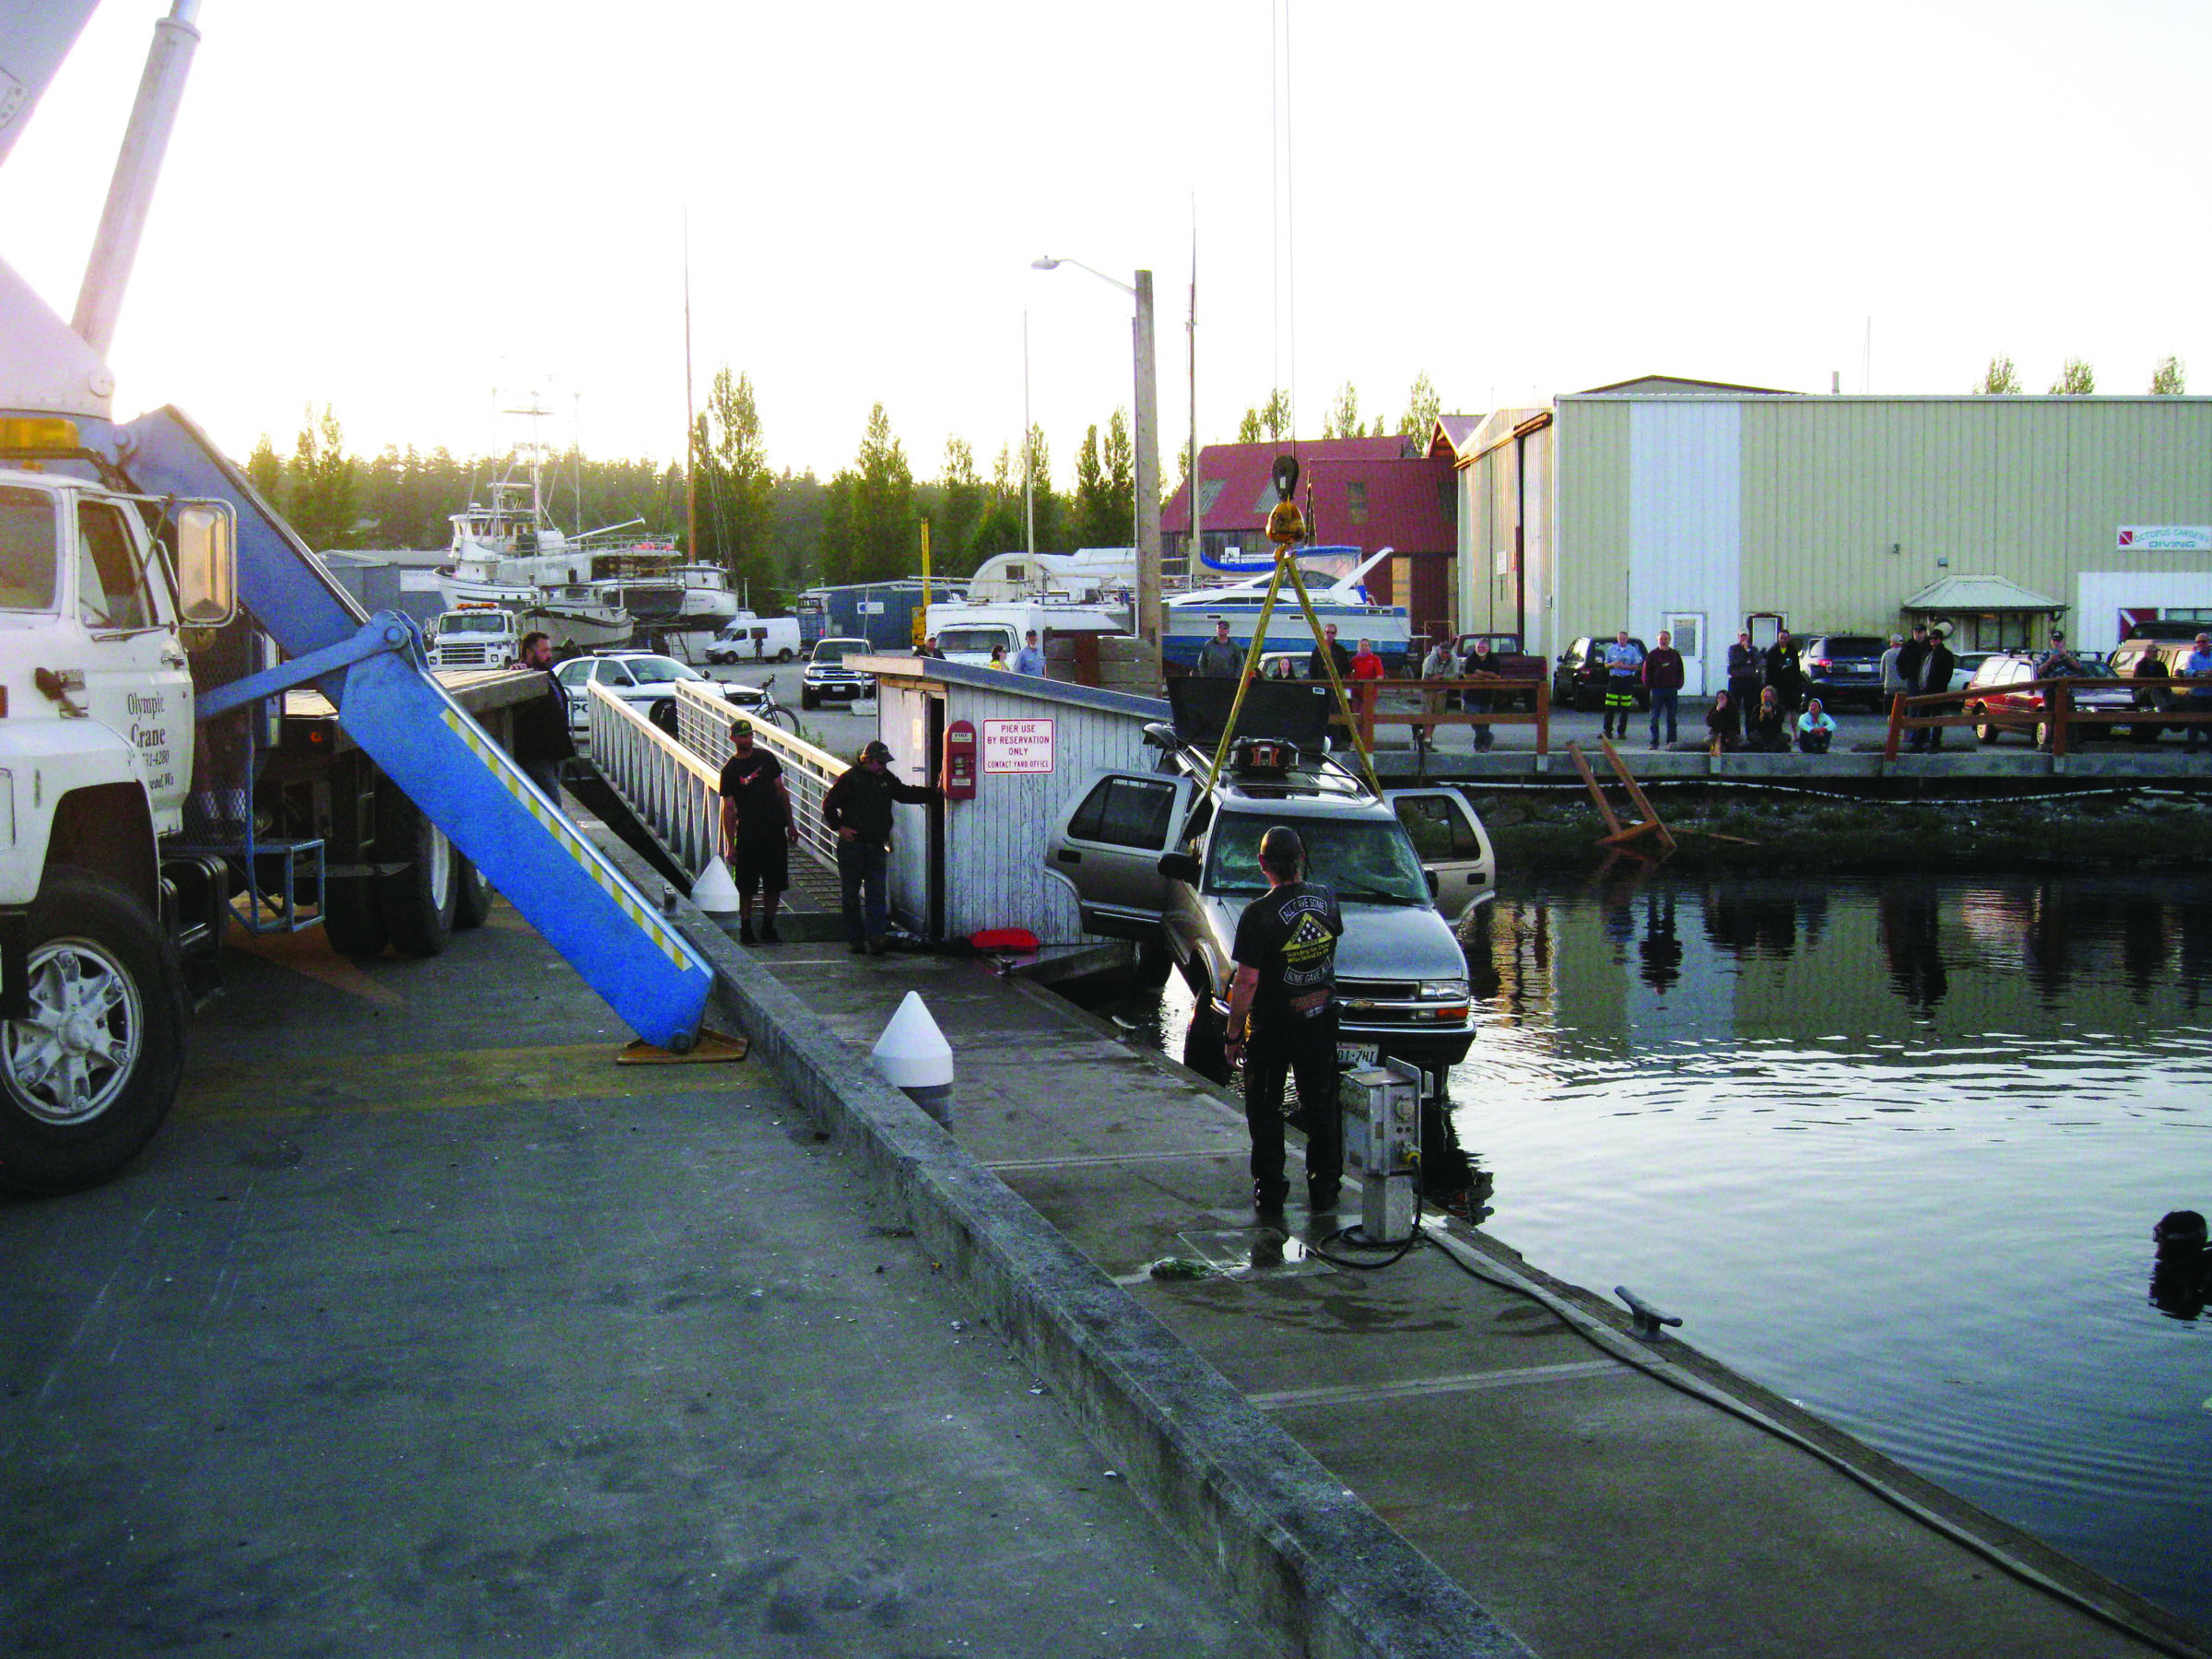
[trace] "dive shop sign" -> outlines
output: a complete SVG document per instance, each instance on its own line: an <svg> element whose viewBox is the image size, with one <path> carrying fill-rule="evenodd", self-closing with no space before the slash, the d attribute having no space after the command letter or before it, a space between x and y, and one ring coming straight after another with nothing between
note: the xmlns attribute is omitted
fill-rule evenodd
<svg viewBox="0 0 2212 1659"><path fill-rule="evenodd" d="M1051 773L1053 770L1053 721L1050 719L986 719L982 722L982 771L986 774Z"/></svg>
<svg viewBox="0 0 2212 1659"><path fill-rule="evenodd" d="M2117 530L2117 549L2125 551L2193 552L2212 551L2212 525L2145 525L2141 526L2120 526Z"/></svg>

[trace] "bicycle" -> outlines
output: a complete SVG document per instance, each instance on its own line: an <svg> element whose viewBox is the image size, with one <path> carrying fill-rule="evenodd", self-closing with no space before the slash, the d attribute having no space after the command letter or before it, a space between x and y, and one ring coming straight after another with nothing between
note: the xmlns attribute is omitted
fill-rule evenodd
<svg viewBox="0 0 2212 1659"><path fill-rule="evenodd" d="M745 717L771 724L794 736L797 735L798 726L796 715L791 709L778 701L772 690L772 679L760 683L757 700L748 705L738 705Z"/></svg>

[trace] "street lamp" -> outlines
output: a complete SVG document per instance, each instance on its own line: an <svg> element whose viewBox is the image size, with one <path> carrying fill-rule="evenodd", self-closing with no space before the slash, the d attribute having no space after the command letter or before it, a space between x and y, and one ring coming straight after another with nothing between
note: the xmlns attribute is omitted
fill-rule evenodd
<svg viewBox="0 0 2212 1659"><path fill-rule="evenodd" d="M1134 298L1135 549L1137 571L1137 634L1158 653L1161 644L1160 525L1157 425L1157 386L1152 272L1136 270L1133 285L1073 259L1041 255L1031 263L1034 269L1049 271L1066 264L1098 277Z"/></svg>

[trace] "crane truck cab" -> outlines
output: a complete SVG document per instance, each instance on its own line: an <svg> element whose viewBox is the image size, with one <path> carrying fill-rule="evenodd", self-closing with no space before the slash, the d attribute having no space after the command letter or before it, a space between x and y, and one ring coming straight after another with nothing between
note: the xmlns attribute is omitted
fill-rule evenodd
<svg viewBox="0 0 2212 1659"><path fill-rule="evenodd" d="M1292 825L1308 848L1311 878L1335 890L1346 926L1336 950L1340 1064L1360 1066L1392 1057L1418 1065L1430 1090L1469 1052L1476 1030L1467 965L1453 924L1491 895L1496 858L1477 815L1459 791L1438 786L1376 791L1326 751L1327 687L1301 681L1255 681L1249 688L1227 766L1208 782L1236 682L1185 678L1169 682L1174 721L1147 727L1146 739L1160 752L1156 771L1098 772L1047 842L1046 871L1074 891L1085 932L1135 941L1179 967L1196 998L1185 1064L1219 1082L1230 1076L1222 1047L1239 917L1267 888L1258 865L1259 838L1275 823Z"/></svg>
<svg viewBox="0 0 2212 1659"><path fill-rule="evenodd" d="M175 1096L190 1009L218 984L229 889L221 863L178 849L195 754L194 692L185 647L229 622L235 608L234 519L226 501L152 500L46 468L45 456L72 459L76 435L66 419L0 418L0 1186L29 1193L64 1192L107 1177L151 1137Z"/></svg>

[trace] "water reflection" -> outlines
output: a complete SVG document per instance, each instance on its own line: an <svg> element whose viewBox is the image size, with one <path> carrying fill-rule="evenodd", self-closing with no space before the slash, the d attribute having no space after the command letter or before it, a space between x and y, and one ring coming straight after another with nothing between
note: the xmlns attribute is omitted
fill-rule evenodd
<svg viewBox="0 0 2212 1659"><path fill-rule="evenodd" d="M2205 1217L2194 1210L2180 1210L2165 1215L2153 1229L2155 1257L2149 1294L2150 1303L2169 1318L2194 1324L2212 1298L2212 1252L2207 1252L2207 1230Z"/></svg>
<svg viewBox="0 0 2212 1659"><path fill-rule="evenodd" d="M1900 883L1882 890L1877 902L1879 926L1892 985L1907 1003L1924 1014L1933 1010L1947 993L1948 983L1941 939L1940 912L1935 888L1930 885Z"/></svg>

